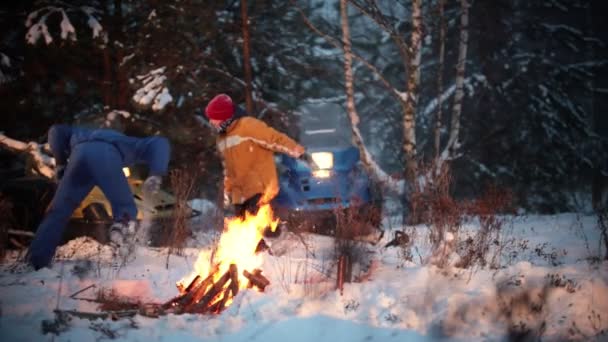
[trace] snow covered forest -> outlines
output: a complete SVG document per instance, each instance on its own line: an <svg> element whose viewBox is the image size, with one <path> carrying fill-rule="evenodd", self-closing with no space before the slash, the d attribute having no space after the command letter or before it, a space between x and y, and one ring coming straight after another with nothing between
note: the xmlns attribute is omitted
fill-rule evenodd
<svg viewBox="0 0 608 342"><path fill-rule="evenodd" d="M47 130L57 123L117 129L131 136L164 135L171 143L170 174L162 185L176 198L171 218L162 217L177 233L162 231L159 243L135 246L134 261L118 266L110 246L91 235L68 239L56 252L53 266L33 273L17 270L34 232L14 228L12 203L0 195L0 335L15 341L48 340L117 340L306 341L505 341L604 340L608 338L608 26L608 1L594 0L27 0L0 3L0 182L31 174L53 179L56 169L47 144ZM221 276L238 288L225 291L216 316L167 310L184 278L204 259L211 264L222 238L223 169L216 145L217 132L204 115L205 105L218 93L227 93L247 112L299 141L307 115L306 106L331 104L340 109L332 119L345 127L360 155L362 167L381 188L381 235L366 239L347 239L339 233L355 224L337 210L332 235L288 230L268 243L268 252L255 256L270 286L239 290L231 268ZM18 214L34 221L45 214L38 210ZM50 199L24 197L15 201L47 203ZM349 281L343 281L346 254L350 264ZM186 208L198 209L203 215L187 218Z"/></svg>
<svg viewBox="0 0 608 342"><path fill-rule="evenodd" d="M480 192L486 184L496 184L515 192L518 208L540 212L589 209L593 196L596 206L606 195L607 180L606 45L602 1L539 1L347 1L353 104L358 130L371 159L387 174L402 179L407 163L414 174L442 156L451 162L455 196L468 198ZM111 113L128 113L125 130L134 134L163 133L175 144L173 164L191 162L193 154L200 166L203 196L212 198L220 165L212 147L214 136L203 122L201 108L218 92L228 92L255 115L288 132L298 132L298 106L311 101L334 102L347 109L344 43L339 1L114 1L24 1L3 4L0 13L0 85L2 109L1 130L8 136L23 140L43 140L50 123L103 123ZM243 27L243 12L249 19Z"/></svg>

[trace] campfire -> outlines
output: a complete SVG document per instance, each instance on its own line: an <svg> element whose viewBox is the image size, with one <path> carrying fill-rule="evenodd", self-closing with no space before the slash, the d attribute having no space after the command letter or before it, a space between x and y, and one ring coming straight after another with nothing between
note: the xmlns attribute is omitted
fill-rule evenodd
<svg viewBox="0 0 608 342"><path fill-rule="evenodd" d="M244 220L238 218L226 219L224 223L224 230L215 251L211 253L201 252L195 265L192 274L181 279L176 285L180 294L163 305L163 310L175 313L219 313L231 304L240 289L254 288L262 292L270 282L262 273L261 267L263 260L258 250L263 243L263 231L268 227L274 231L278 224L269 205L264 205L258 211L256 215L247 214Z"/></svg>

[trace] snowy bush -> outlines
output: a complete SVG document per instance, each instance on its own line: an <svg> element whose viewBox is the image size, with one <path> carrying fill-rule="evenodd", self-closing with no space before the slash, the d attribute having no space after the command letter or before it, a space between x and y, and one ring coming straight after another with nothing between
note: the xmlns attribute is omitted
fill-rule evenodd
<svg viewBox="0 0 608 342"><path fill-rule="evenodd" d="M44 6L30 13L28 16L25 24L28 29L26 36L27 43L34 45L43 38L46 45L50 44L54 41L46 21L53 16L60 16L60 38L63 40L77 41L77 37L76 30L68 15L79 16L85 16L87 25L91 29L93 38L102 37L103 28L100 22L100 10L89 6L75 6L64 3L57 6Z"/></svg>
<svg viewBox="0 0 608 342"><path fill-rule="evenodd" d="M166 70L166 67L162 67L153 70L146 74L137 76L137 80L141 83L142 87L137 90L133 97L134 102L141 107L146 108L150 108L154 111L162 111L173 99L168 89L165 85L167 78L164 74ZM133 79L131 82L134 83Z"/></svg>

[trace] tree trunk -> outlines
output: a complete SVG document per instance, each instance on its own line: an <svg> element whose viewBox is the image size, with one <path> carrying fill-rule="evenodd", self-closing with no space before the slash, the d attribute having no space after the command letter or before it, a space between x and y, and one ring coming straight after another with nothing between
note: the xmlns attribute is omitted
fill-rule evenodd
<svg viewBox="0 0 608 342"><path fill-rule="evenodd" d="M102 95L105 109L110 110L118 109L122 110L126 108L129 100L128 91L128 78L125 70L121 65L124 55L123 46L119 43L124 43L122 0L108 0L105 6L105 20L108 24L104 28L108 35L108 41L106 45L103 49L103 63L104 69L103 76ZM113 12L110 12L110 7L114 8Z"/></svg>
<svg viewBox="0 0 608 342"><path fill-rule="evenodd" d="M590 92L589 96L592 127L593 131L600 136L608 139L608 120L604 114L607 110L606 103L600 96L599 100L595 95L599 88L608 88L608 82L606 82L608 72L603 67L601 72L596 72L590 79ZM602 160L601 155L598 160L594 160L594 165L591 178L592 206L595 211L601 214L603 212L608 211L608 160ZM599 1L589 5L587 9L587 22L589 26L588 37L597 37L604 42L608 35L606 33L602 8ZM587 60L594 60L597 54L594 48L594 43L589 40L587 52L589 56ZM605 256L608 258L608 249ZM603 222L604 224L608 224L608 222Z"/></svg>
<svg viewBox="0 0 608 342"><path fill-rule="evenodd" d="M416 113L418 97L418 89L420 78L421 45L422 37L422 25L421 0L412 0L412 28L410 48L406 58L408 75L406 88L408 96L406 100L403 121L403 132L404 136L403 149L405 160L404 176L405 184L404 191L401 199L403 211L402 218L403 224L409 223L414 224L415 217L414 212L413 203L410 199L412 187L415 183L417 171L416 138L415 130L416 126Z"/></svg>
<svg viewBox="0 0 608 342"><path fill-rule="evenodd" d="M451 120L449 139L446 148L450 159L454 157L459 147L459 142L460 120L462 109L462 104L464 96L464 85L466 62L468 43L468 0L461 0L461 12L460 35L459 49L456 80L456 88L454 100L454 105Z"/></svg>
<svg viewBox="0 0 608 342"><path fill-rule="evenodd" d="M418 88L420 76L421 43L422 39L422 27L421 0L412 0L412 30L410 51L408 61L407 98L405 112L403 121L404 137L404 142L403 149L406 160L405 171L405 178L408 183L412 184L415 180L417 164L416 157L416 141L415 126L416 112L418 97Z"/></svg>
<svg viewBox="0 0 608 342"><path fill-rule="evenodd" d="M346 106L350 121L353 134L353 140L355 144L360 150L365 148L362 140L358 132L357 126L360 120L357 112L356 111L354 96L354 90L352 66L352 58L353 60L349 26L348 19L348 9L347 0L341 0L340 4L341 22L343 38L344 62L345 88L347 101ZM368 161L362 160L365 164Z"/></svg>
<svg viewBox="0 0 608 342"><path fill-rule="evenodd" d="M243 62L245 81L245 92L246 104L247 112L254 113L254 104L252 94L252 74L250 56L250 42L249 21L247 9L247 0L241 0L242 31L243 37Z"/></svg>
<svg viewBox="0 0 608 342"><path fill-rule="evenodd" d="M114 109L124 110L127 108L129 101L129 89L127 73L125 68L123 68L122 64L124 56L124 48L121 46L114 46L115 52L115 98ZM115 7L113 28L115 31L115 41L119 41L124 44L125 43L124 38L122 4L122 0L114 0L114 7Z"/></svg>
<svg viewBox="0 0 608 342"><path fill-rule="evenodd" d="M435 114L434 137L434 144L435 158L439 157L440 147L440 138L442 122L443 74L444 70L445 48L446 24L444 10L445 4L445 0L439 0L438 7L439 25L439 39L438 43L439 49L439 56L437 76L437 87L438 93L437 102L438 100L437 109Z"/></svg>
<svg viewBox="0 0 608 342"><path fill-rule="evenodd" d="M340 0L341 23L343 36L344 65L345 83L345 89L347 101L346 106L351 125L351 129L353 137L353 143L359 149L361 157L361 161L368 172L376 179L373 179L381 184L387 190L398 193L401 191L402 185L394 180L381 169L375 162L365 147L362 136L358 128L359 120L359 116L356 110L354 95L354 80L352 68L353 57L348 18L348 9L347 0Z"/></svg>
<svg viewBox="0 0 608 342"><path fill-rule="evenodd" d="M110 109L114 107L113 101L112 90L113 80L112 73L113 75L112 66L111 50L108 44L103 49L102 55L103 59L103 64L104 68L101 89L102 87L102 94L104 109Z"/></svg>

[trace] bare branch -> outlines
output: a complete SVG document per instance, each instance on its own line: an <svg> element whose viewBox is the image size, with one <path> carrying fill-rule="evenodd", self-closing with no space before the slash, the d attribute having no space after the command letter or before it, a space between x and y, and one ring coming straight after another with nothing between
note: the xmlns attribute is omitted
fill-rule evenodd
<svg viewBox="0 0 608 342"><path fill-rule="evenodd" d="M33 162L33 166L36 172L48 178L52 178L55 174L54 167L55 165L54 158L45 154L45 148L44 144L39 144L35 142L31 142L27 143L17 140L8 137L2 133L0 133L0 145L11 151L26 154Z"/></svg>
<svg viewBox="0 0 608 342"><path fill-rule="evenodd" d="M362 57L351 51L352 57L366 66L390 93L393 96L399 101L402 102L408 96L403 94L392 85L382 74L378 68L373 65L368 61ZM344 44L337 39L323 32L314 25L307 17L303 10L292 0L292 4L300 14L305 24L313 31L325 39L328 43L332 44L336 48L342 50L344 49Z"/></svg>
<svg viewBox="0 0 608 342"><path fill-rule="evenodd" d="M350 33L347 12L347 4L346 0L340 0L341 9L342 25L344 48L344 60L345 84L347 99L347 110L351 124L351 128L353 135L353 141L361 153L361 158L364 165L379 182L389 190L401 193L403 188L403 184L386 174L373 159L371 155L365 147L362 136L358 128L359 118L355 105L354 94L354 89L352 67L352 53L350 41Z"/></svg>

